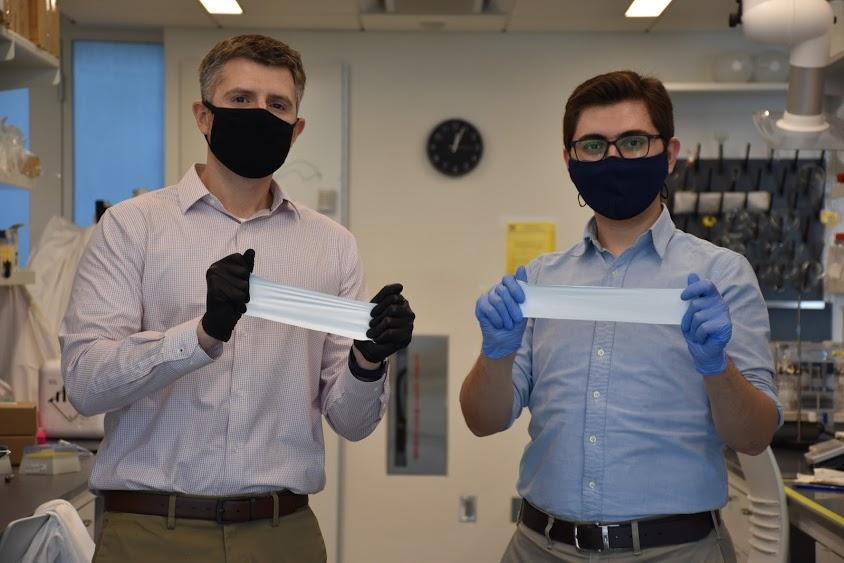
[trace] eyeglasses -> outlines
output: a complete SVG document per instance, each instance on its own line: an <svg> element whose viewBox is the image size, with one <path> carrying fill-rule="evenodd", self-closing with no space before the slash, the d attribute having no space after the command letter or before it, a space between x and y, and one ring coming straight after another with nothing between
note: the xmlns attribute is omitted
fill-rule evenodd
<svg viewBox="0 0 844 563"><path fill-rule="evenodd" d="M580 161L592 162L599 161L605 158L611 145L615 146L620 156L625 159L636 159L646 157L649 152L651 141L662 138L660 136L641 133L623 135L613 140L597 136L577 140L572 143L575 158Z"/></svg>

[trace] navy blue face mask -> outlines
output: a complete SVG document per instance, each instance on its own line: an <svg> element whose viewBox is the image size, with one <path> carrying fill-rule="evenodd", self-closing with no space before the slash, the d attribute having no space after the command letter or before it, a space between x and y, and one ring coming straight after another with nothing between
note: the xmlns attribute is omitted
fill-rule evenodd
<svg viewBox="0 0 844 563"><path fill-rule="evenodd" d="M664 151L656 156L633 159L625 159L618 157L609 157L599 161L589 162L570 160L568 169L572 180L585 202L594 212L611 219L619 220L628 219L640 214L652 203L659 193L668 174L668 153Z"/></svg>

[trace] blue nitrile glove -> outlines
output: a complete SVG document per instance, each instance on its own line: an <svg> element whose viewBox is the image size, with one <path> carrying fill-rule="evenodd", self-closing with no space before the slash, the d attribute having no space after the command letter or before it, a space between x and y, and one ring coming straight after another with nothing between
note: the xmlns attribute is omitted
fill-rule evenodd
<svg viewBox="0 0 844 563"><path fill-rule="evenodd" d="M483 355L491 359L499 359L514 353L519 349L526 324L519 305L525 301L525 295L517 280L527 282L527 276L524 267L520 265L515 277L510 275L504 276L501 281L484 294L477 300L475 313L480 325L483 337L482 346Z"/></svg>
<svg viewBox="0 0 844 563"><path fill-rule="evenodd" d="M727 367L726 345L731 340L732 326L729 309L713 282L709 280L701 280L697 274L691 273L688 277L688 286L681 295L681 300L690 301L689 307L682 320L681 328L697 371L703 375L713 375L723 373Z"/></svg>

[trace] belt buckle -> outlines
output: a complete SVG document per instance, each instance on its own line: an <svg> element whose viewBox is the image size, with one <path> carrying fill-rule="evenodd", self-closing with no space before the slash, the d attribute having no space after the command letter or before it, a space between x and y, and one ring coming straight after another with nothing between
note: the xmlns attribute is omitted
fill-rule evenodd
<svg viewBox="0 0 844 563"><path fill-rule="evenodd" d="M608 529L610 528L617 527L621 524L601 524L597 522L593 525L601 529L602 547L596 550L588 549L580 546L578 536L578 529L580 525L577 523L574 524L574 542L576 550L583 552L593 552L602 553L611 549L609 542Z"/></svg>
<svg viewBox="0 0 844 563"><path fill-rule="evenodd" d="M225 503L228 501L225 499L218 499L216 503L215 512L215 518L218 525L222 525L225 523L223 517L225 510Z"/></svg>

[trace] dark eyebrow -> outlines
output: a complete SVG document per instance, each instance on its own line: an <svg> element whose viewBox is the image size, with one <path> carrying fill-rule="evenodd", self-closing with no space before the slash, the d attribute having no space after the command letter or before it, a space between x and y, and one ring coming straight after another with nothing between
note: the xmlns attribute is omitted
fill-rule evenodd
<svg viewBox="0 0 844 563"><path fill-rule="evenodd" d="M658 133L652 133L642 130L630 130L622 133L618 136L619 138L631 135L646 135L650 136L654 135L658 135Z"/></svg>
<svg viewBox="0 0 844 563"><path fill-rule="evenodd" d="M235 88L226 92L224 95L226 97L234 95L253 95L254 97L254 92L250 90L241 88Z"/></svg>
<svg viewBox="0 0 844 563"><path fill-rule="evenodd" d="M642 130L634 129L636 130L629 130L622 133L617 136L616 139L632 135L645 135L649 136L658 135L657 133L652 133ZM588 133L578 138L577 140L608 140L608 138L602 135L595 133Z"/></svg>

